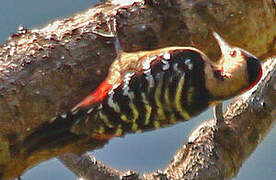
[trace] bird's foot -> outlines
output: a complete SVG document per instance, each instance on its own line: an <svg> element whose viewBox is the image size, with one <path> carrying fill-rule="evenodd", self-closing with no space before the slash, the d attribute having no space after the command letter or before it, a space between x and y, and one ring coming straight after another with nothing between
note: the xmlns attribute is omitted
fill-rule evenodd
<svg viewBox="0 0 276 180"><path fill-rule="evenodd" d="M225 118L223 116L222 103L220 103L216 105L213 107L213 113L214 119L217 121L215 122L221 121Z"/></svg>

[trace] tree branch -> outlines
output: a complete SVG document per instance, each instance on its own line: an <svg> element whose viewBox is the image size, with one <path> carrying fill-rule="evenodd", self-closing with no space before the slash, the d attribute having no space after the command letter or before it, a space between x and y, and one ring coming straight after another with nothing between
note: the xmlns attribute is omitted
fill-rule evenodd
<svg viewBox="0 0 276 180"><path fill-rule="evenodd" d="M89 154L78 155L72 154L71 154L60 155L59 160L65 165L73 172L79 177L83 178L84 179L94 179L115 180L124 179L126 180L131 178L132 179L138 179L138 174L132 171L122 172L114 168L109 167L105 165L101 162L97 160L96 159L95 157Z"/></svg>

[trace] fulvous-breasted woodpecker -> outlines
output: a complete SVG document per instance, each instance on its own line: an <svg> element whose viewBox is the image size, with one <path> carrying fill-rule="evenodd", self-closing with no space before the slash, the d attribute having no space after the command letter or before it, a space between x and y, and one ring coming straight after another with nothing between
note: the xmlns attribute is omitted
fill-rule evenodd
<svg viewBox="0 0 276 180"><path fill-rule="evenodd" d="M180 121L186 121L202 112L210 106L218 105L223 101L245 92L256 84L260 79L262 75L262 69L259 59L248 52L240 48L231 46L222 39L217 33L213 34L220 47L222 55L219 60L215 62L210 60L204 53L197 49L192 47L168 47L150 51L142 51L129 53L121 52L110 67L108 75L98 88L76 105L68 115L62 117L76 118L77 120L71 131L75 133L87 134L102 138L110 138L114 136L121 136L129 132L138 132L170 125ZM217 115L222 112L216 112Z"/></svg>

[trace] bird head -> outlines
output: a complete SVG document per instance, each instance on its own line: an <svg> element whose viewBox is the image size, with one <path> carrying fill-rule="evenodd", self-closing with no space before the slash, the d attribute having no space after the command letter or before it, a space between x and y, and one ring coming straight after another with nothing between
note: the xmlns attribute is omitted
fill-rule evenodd
<svg viewBox="0 0 276 180"><path fill-rule="evenodd" d="M214 96L218 98L227 99L246 91L252 88L260 79L262 75L262 71L261 62L258 58L247 51L241 48L229 45L224 39L215 32L214 31L213 35L218 43L221 51L221 56L219 60L215 64L213 68L213 81L215 81L211 83L211 92Z"/></svg>

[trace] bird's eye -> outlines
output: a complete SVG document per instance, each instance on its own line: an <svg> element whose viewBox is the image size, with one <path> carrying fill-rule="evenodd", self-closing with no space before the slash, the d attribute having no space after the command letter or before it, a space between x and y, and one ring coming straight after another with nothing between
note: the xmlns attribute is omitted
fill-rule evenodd
<svg viewBox="0 0 276 180"><path fill-rule="evenodd" d="M236 57L237 53L237 51L236 50L232 50L230 53L231 57Z"/></svg>

